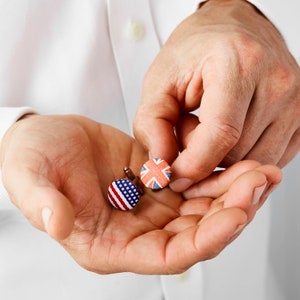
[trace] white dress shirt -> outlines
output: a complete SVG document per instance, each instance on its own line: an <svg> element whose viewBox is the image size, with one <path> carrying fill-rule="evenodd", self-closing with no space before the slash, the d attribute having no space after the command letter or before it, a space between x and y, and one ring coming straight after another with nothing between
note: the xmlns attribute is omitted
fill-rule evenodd
<svg viewBox="0 0 300 300"><path fill-rule="evenodd" d="M140 99L142 82L145 73L161 46L178 23L194 11L199 1L191 0L23 0L0 0L0 105L0 139L8 127L22 115L33 111L48 114L78 113L119 128L130 134L132 121ZM300 238L296 212L299 188L294 179L300 178L296 165L292 162L286 170L286 180L279 190L263 208L253 222L237 240L215 259L196 265L182 275L168 276L146 276L127 273L108 275L98 275L81 269L59 244L49 238L46 234L35 229L9 201L4 189L0 185L0 299L7 300L51 300L113 299L174 300L181 299L214 300L222 299L241 300L275 300L296 299L300 297L297 281L300 275L295 256L299 251L299 242L293 237ZM295 42L296 34L290 27L292 21L299 23L295 12L285 3L289 15L283 17L281 1L256 3L282 29L295 56L299 58L299 42Z"/></svg>

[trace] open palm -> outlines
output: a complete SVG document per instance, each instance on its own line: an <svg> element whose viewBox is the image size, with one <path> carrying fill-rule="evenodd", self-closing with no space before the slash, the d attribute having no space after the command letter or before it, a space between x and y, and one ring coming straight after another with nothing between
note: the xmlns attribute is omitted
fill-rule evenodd
<svg viewBox="0 0 300 300"><path fill-rule="evenodd" d="M135 140L118 130L79 116L32 116L16 123L5 136L1 148L1 165L4 184L14 202L35 227L47 231L49 235L58 240L80 265L89 270L99 273L110 273L128 271L147 274L165 274L182 272L195 263L215 256L240 233L240 231L253 217L260 204L252 204L255 189L280 183L280 170L272 166L261 166L257 163L249 161L240 163L219 174L214 174L202 183L201 187L186 193L185 197L166 188L158 193L147 189L136 208L126 212L116 210L108 202L106 193L109 185L113 180L124 177L123 167L128 166L137 174L148 155ZM46 210L49 222L45 224L42 217Z"/></svg>

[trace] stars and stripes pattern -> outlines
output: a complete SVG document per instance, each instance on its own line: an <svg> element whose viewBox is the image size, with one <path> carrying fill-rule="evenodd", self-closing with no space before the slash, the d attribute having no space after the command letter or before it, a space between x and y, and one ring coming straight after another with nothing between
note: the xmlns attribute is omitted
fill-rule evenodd
<svg viewBox="0 0 300 300"><path fill-rule="evenodd" d="M155 190L157 190L161 189L165 187L169 184L172 173L171 168L168 163L164 160L159 158L155 158L146 162L142 167L140 174L141 180L146 187Z"/></svg>
<svg viewBox="0 0 300 300"><path fill-rule="evenodd" d="M125 211L130 210L134 208L138 202L140 198L140 195L138 189L135 184L131 181L127 179L119 179L114 181L110 184L110 185L108 189L108 198L111 204L116 208Z"/></svg>

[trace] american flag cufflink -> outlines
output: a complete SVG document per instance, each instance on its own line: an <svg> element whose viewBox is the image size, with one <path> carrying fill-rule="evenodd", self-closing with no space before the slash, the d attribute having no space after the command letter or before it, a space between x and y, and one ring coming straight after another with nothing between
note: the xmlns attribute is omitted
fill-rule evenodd
<svg viewBox="0 0 300 300"><path fill-rule="evenodd" d="M143 187L138 176L136 176L130 168L126 167L124 169L125 176L128 178L123 178L115 180L111 183L108 189L107 195L110 202L112 206L120 210L127 211L132 209L136 206L144 192Z"/></svg>
<svg viewBox="0 0 300 300"><path fill-rule="evenodd" d="M127 211L133 209L138 203L141 197L144 193L144 186L155 191L160 190L166 187L169 183L171 178L172 172L171 168L168 163L164 160L159 158L155 158L147 161L142 167L140 173L140 177L135 175L131 169L127 167L123 168L126 178L123 178L115 180L111 183L108 189L107 195L110 202L112 206L120 210Z"/></svg>

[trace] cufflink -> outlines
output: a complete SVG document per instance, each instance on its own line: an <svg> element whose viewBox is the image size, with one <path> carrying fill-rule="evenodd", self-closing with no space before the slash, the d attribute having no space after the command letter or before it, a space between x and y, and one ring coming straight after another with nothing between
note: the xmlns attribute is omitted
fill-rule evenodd
<svg viewBox="0 0 300 300"><path fill-rule="evenodd" d="M142 167L140 173L140 177L135 175L131 169L126 166L123 170L126 177L127 178L123 178L115 180L110 184L108 189L107 194L109 201L115 208L123 211L127 211L135 208L144 192L144 186L155 191L160 190L164 188L169 184L171 177L172 173L171 168L168 163L164 160L159 158L155 158L147 161Z"/></svg>
<svg viewBox="0 0 300 300"><path fill-rule="evenodd" d="M144 192L139 177L135 176L131 169L127 167L123 169L125 176L128 178L123 178L115 180L111 183L108 189L107 195L110 202L112 206L120 210L127 211L132 209L136 206Z"/></svg>
<svg viewBox="0 0 300 300"><path fill-rule="evenodd" d="M148 188L154 190L159 190L165 188L169 183L172 175L172 171L170 166L165 160L158 158L154 158L149 160L143 165L140 173L140 177L143 184Z"/></svg>

